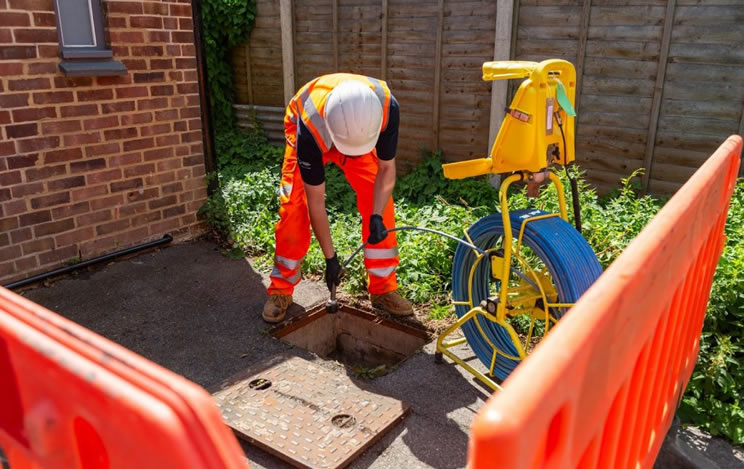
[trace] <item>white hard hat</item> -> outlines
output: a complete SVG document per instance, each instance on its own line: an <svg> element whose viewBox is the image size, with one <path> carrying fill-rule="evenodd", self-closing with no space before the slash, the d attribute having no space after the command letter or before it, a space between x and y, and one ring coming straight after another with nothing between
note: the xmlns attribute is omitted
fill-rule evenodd
<svg viewBox="0 0 744 469"><path fill-rule="evenodd" d="M350 80L341 83L330 92L325 107L325 121L332 140L339 152L345 155L356 156L368 153L375 147L380 133L382 122L382 106L379 99L371 88L361 82Z"/></svg>

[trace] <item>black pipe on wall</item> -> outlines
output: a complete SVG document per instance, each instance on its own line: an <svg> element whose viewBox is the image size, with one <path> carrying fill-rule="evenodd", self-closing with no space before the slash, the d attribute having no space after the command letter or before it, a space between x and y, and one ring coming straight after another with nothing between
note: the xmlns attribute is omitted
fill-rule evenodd
<svg viewBox="0 0 744 469"><path fill-rule="evenodd" d="M214 146L214 128L212 120L211 105L209 97L208 84L206 55L204 45L204 40L202 14L202 0L192 0L192 13L197 61L197 66L201 111L202 130L205 164L205 169L208 174L217 170L216 157ZM217 183L216 178L209 178L208 183L208 191L210 195L217 189Z"/></svg>
<svg viewBox="0 0 744 469"><path fill-rule="evenodd" d="M60 268L24 279L3 285L3 287L10 289L18 288L27 285L44 280L51 277L64 274L92 265L114 259L118 257L169 243L173 240L171 234L166 234L163 238L120 250Z"/></svg>

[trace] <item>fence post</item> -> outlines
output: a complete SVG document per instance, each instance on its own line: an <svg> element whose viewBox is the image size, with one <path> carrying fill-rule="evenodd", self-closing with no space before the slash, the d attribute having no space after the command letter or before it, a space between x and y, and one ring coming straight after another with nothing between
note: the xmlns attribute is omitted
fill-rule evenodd
<svg viewBox="0 0 744 469"><path fill-rule="evenodd" d="M576 86L575 107L577 114L579 110L582 91L581 87L583 79L584 67L586 52L586 45L588 37L588 31L591 14L592 0L584 0L579 35L579 44L577 53L576 66L577 81ZM578 128L578 119L576 119L575 128Z"/></svg>
<svg viewBox="0 0 744 469"><path fill-rule="evenodd" d="M294 59L293 19L292 0L280 0L280 16L281 34L282 60L284 80L284 95L285 105L289 103L294 94L295 90Z"/></svg>
<svg viewBox="0 0 744 469"><path fill-rule="evenodd" d="M518 31L520 8L520 0L513 0L513 9L510 29L511 33L509 55L509 60L516 60L517 56L517 47ZM506 102L508 103L515 93L517 88L517 80L509 80L507 88ZM496 136L494 135L494 141Z"/></svg>
<svg viewBox="0 0 744 469"><path fill-rule="evenodd" d="M387 77L387 53L388 31L388 0L382 0L381 27L381 73L380 78L385 81Z"/></svg>
<svg viewBox="0 0 744 469"><path fill-rule="evenodd" d="M665 82L665 77L667 62L671 41L671 36L676 5L676 0L668 0L663 30L663 34L652 105L644 159L643 190L648 191L653 162L656 135L658 128L658 123Z"/></svg>
<svg viewBox="0 0 744 469"><path fill-rule="evenodd" d="M253 93L252 82L251 69L250 40L244 46L245 66L246 82L247 86L248 102L251 104L255 104L253 100Z"/></svg>
<svg viewBox="0 0 744 469"><path fill-rule="evenodd" d="M436 37L436 44L434 73L433 108L432 126L433 140L432 150L436 151L439 147L440 104L442 64L442 51L444 19L444 0L439 0L438 11L438 19Z"/></svg>
<svg viewBox="0 0 744 469"><path fill-rule="evenodd" d="M339 42L338 38L339 34L339 25L338 12L339 8L338 4L338 0L333 0L332 5L332 36L333 58L333 71L338 73L339 69Z"/></svg>
<svg viewBox="0 0 744 469"><path fill-rule="evenodd" d="M514 20L515 0L497 0L493 60L510 60L512 53L512 32ZM496 80L491 82L491 105L488 144L486 151L489 151L495 140L502 121L504 116L504 110L507 105L508 80Z"/></svg>

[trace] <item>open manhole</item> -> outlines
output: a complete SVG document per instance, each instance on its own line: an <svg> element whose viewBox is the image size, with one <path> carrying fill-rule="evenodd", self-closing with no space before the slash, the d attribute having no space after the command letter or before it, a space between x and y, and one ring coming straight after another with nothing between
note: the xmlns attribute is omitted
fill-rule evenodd
<svg viewBox="0 0 744 469"><path fill-rule="evenodd" d="M213 396L227 424L243 439L300 468L338 468L346 466L405 416L410 408L407 403L369 390L365 384L351 378L344 370L334 366L326 366L296 357L280 355L257 364L225 381L213 392Z"/></svg>
<svg viewBox="0 0 744 469"><path fill-rule="evenodd" d="M428 339L426 332L395 322L386 320L376 315L342 304L336 314L328 314L323 304L286 323L271 330L272 335L287 343L306 349L323 358L335 360L361 372L363 376L368 377L364 371L384 370L403 361L427 343Z"/></svg>

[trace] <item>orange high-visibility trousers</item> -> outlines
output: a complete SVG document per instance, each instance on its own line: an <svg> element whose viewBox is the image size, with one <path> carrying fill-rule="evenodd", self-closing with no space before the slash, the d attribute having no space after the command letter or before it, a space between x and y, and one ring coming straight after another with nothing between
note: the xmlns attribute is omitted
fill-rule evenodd
<svg viewBox="0 0 744 469"><path fill-rule="evenodd" d="M309 215L304 187L297 161L296 149L287 143L283 162L280 186L280 219L275 228L275 250L274 267L270 276L271 283L268 289L268 294L292 294L295 286L301 279L300 269L302 261L308 251L311 239ZM362 156L345 158L334 148L323 154L323 164L330 162L336 163L342 170L357 196L357 206L362 219L362 243L369 237L369 219L373 209L374 185L378 169L378 161L374 150ZM368 246L364 249L364 263L368 273L368 289L370 294L378 295L397 289L395 269L399 262L395 232L391 232L382 243ZM382 215L386 228L395 227L393 201L391 196ZM295 135L290 135L288 141L294 142ZM339 261L344 262L343 255L339 255Z"/></svg>

